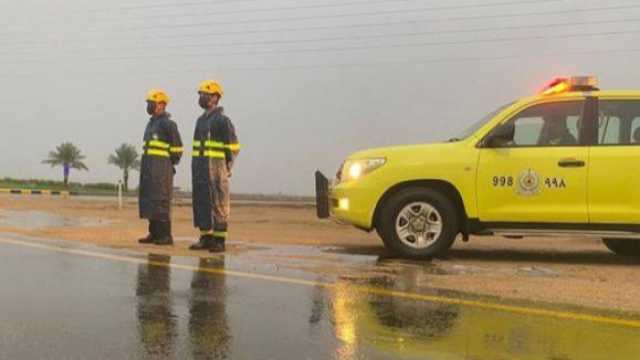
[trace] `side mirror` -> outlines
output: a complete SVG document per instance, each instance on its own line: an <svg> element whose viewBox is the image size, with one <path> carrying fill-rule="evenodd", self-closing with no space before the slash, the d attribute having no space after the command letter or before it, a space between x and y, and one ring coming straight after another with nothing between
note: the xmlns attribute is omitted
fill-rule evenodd
<svg viewBox="0 0 640 360"><path fill-rule="evenodd" d="M512 141L514 137L515 133L515 126L513 122L508 122L497 127L492 130L487 136L484 141L484 147L493 148L502 147Z"/></svg>

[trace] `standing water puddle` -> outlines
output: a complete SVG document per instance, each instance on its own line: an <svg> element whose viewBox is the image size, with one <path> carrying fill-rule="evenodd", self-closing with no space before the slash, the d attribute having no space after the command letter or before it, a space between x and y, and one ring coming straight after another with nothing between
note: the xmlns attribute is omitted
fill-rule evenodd
<svg viewBox="0 0 640 360"><path fill-rule="evenodd" d="M94 226L108 224L104 220L88 218L79 218L54 214L40 211L24 211L0 210L0 226L7 226L28 229L36 229L50 227L84 226Z"/></svg>

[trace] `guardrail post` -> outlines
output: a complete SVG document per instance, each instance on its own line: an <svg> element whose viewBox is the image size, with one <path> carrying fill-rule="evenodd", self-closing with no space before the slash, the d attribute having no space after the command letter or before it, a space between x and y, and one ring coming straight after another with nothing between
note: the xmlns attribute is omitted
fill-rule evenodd
<svg viewBox="0 0 640 360"><path fill-rule="evenodd" d="M117 185L118 193L118 209L121 210L122 210L123 206L123 196L122 191L123 185L121 180L119 180Z"/></svg>

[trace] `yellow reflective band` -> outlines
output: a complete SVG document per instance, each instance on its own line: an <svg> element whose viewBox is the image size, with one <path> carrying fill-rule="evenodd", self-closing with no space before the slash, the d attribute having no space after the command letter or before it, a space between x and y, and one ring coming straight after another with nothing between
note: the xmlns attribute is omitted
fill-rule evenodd
<svg viewBox="0 0 640 360"><path fill-rule="evenodd" d="M171 153L182 153L183 151L183 147L171 147L170 150Z"/></svg>
<svg viewBox="0 0 640 360"><path fill-rule="evenodd" d="M204 151L204 155L205 157L216 158L225 158L225 153L220 151L206 150L208 151Z"/></svg>
<svg viewBox="0 0 640 360"><path fill-rule="evenodd" d="M225 153L220 151L208 150L203 152L197 151L196 151L192 153L192 157L201 157L218 158L222 159L226 158Z"/></svg>
<svg viewBox="0 0 640 360"><path fill-rule="evenodd" d="M201 235L212 235L214 234L213 230L201 230Z"/></svg>
<svg viewBox="0 0 640 360"><path fill-rule="evenodd" d="M239 151L241 149L241 145L238 143L234 144L231 144L227 145L227 149L228 148L232 151Z"/></svg>
<svg viewBox="0 0 640 360"><path fill-rule="evenodd" d="M147 155L152 155L157 156L168 157L170 156L169 152L164 150L148 149L146 152Z"/></svg>
<svg viewBox="0 0 640 360"><path fill-rule="evenodd" d="M225 147L224 143L215 141L213 141L210 140L205 142L205 147L214 147L223 148Z"/></svg>
<svg viewBox="0 0 640 360"><path fill-rule="evenodd" d="M193 142L193 146L195 147L199 147L201 146L201 142L197 140L194 140Z"/></svg>
<svg viewBox="0 0 640 360"><path fill-rule="evenodd" d="M226 232L215 232L213 233L214 237L219 237L226 238L228 233Z"/></svg>
<svg viewBox="0 0 640 360"><path fill-rule="evenodd" d="M148 141L147 144L150 147L157 147L162 149L166 149L170 148L170 144L162 141L156 140L150 140L152 141Z"/></svg>

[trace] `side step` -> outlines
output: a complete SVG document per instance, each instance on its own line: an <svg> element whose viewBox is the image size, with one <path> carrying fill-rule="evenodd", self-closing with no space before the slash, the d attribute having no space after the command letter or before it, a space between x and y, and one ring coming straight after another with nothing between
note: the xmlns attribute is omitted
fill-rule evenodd
<svg viewBox="0 0 640 360"><path fill-rule="evenodd" d="M598 239L607 238L633 239L640 240L640 233L620 231L597 231L575 230L549 230L527 229L487 229L486 232L497 236L501 236L509 238L536 237L543 237L558 236L571 237L594 238Z"/></svg>

